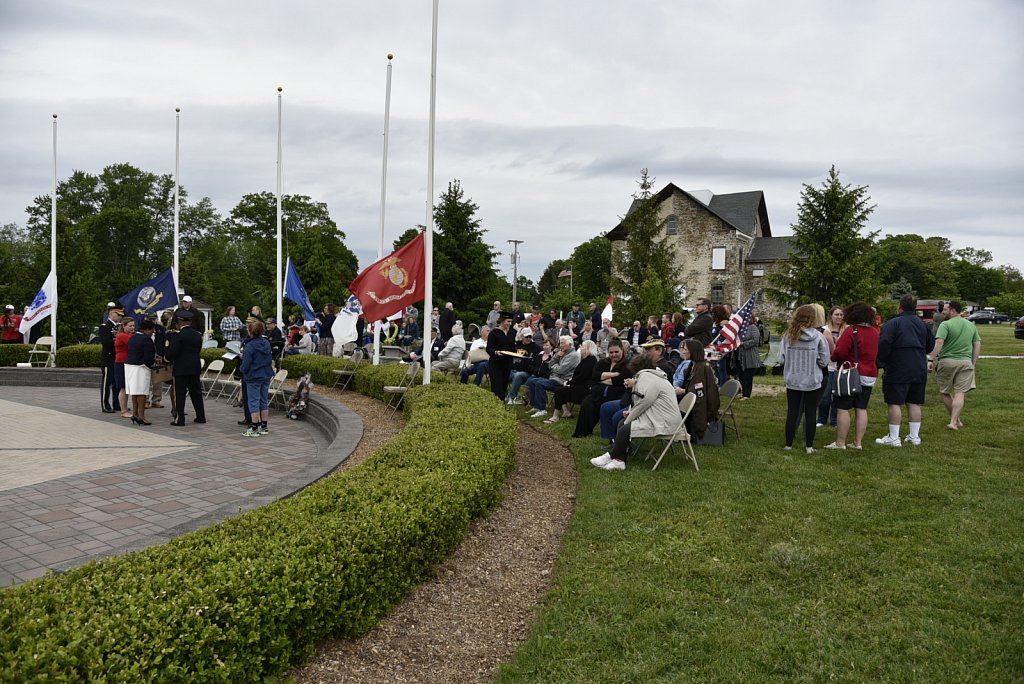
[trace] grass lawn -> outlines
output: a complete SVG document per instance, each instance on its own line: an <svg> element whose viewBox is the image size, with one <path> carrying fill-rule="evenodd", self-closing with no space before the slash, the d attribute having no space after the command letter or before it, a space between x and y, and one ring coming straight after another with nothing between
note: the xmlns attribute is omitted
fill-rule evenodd
<svg viewBox="0 0 1024 684"><path fill-rule="evenodd" d="M964 431L945 431L946 413L931 385L920 447L884 448L873 443L887 428L880 388L873 397L865 451L783 452L784 396L758 397L738 404L741 441L730 435L726 448L698 447L699 474L679 456L667 459L655 473L639 460L620 473L594 469L587 461L605 450L599 437L571 440L572 421L563 421L550 429L573 446L579 469L578 507L559 560L553 587L543 602L529 640L499 673L498 682L871 681L1024 681L1024 462L1021 433L1023 360L983 360L979 365L979 389L968 396ZM1013 341L1011 326L982 326L984 353ZM833 428L818 429L818 448L835 438Z"/></svg>

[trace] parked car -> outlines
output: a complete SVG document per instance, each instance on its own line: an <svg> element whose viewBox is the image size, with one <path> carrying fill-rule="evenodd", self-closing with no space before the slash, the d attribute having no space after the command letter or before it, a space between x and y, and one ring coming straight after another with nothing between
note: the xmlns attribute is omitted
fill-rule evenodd
<svg viewBox="0 0 1024 684"><path fill-rule="evenodd" d="M1024 339L1024 315L1017 320L1015 327L1014 334L1015 338L1020 339Z"/></svg>
<svg viewBox="0 0 1024 684"><path fill-rule="evenodd" d="M974 313L968 316L968 320L977 324L984 324L1001 323L1009 319L1003 314L998 314L992 311L982 310Z"/></svg>
<svg viewBox="0 0 1024 684"><path fill-rule="evenodd" d="M1009 317L1007 314L999 312L993 312L994 318L994 322L998 323L1009 322Z"/></svg>

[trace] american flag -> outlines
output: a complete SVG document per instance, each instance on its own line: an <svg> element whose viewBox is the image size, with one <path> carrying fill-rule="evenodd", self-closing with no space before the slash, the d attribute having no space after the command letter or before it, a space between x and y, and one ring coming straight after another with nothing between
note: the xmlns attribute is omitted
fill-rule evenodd
<svg viewBox="0 0 1024 684"><path fill-rule="evenodd" d="M561 278L562 277L568 277L572 276L572 268L568 268L561 271L560 271L557 277Z"/></svg>
<svg viewBox="0 0 1024 684"><path fill-rule="evenodd" d="M755 304L761 290L756 290L745 304L736 312L729 319L723 326L719 334L722 341L718 348L722 351L728 351L736 348L742 341L746 333Z"/></svg>

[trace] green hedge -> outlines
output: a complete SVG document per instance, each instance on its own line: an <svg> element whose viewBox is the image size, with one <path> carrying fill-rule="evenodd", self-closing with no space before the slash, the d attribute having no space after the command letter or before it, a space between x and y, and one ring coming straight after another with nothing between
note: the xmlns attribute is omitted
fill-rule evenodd
<svg viewBox="0 0 1024 684"><path fill-rule="evenodd" d="M357 468L343 471L317 482L295 496L149 549L107 559L0 592L0 681L150 681L229 682L258 681L281 673L310 654L316 641L330 635L355 636L367 631L411 588L425 579L461 541L470 522L495 504L516 452L516 420L494 396L471 385L441 383L412 389L405 404L410 418L404 431ZM314 364L314 359L289 360L288 366ZM374 375L390 369L365 366Z"/></svg>
<svg viewBox="0 0 1024 684"><path fill-rule="evenodd" d="M29 353L33 345L19 344L4 344L0 346L0 367L12 367L17 365L17 363L29 362Z"/></svg>
<svg viewBox="0 0 1024 684"><path fill-rule="evenodd" d="M314 383L322 387L330 387L335 383L336 377L330 370L337 369L356 368L357 372L351 385L357 392L382 400L386 399L382 388L387 385L398 385L408 368L407 365L391 363L374 366L368 361L357 363L337 358L315 355L290 355L283 360L282 367L289 371L289 378L295 379L309 372ZM431 376L431 384L448 384L457 383L458 379L457 375L450 375L434 372ZM417 373L417 382L422 382L422 369Z"/></svg>
<svg viewBox="0 0 1024 684"><path fill-rule="evenodd" d="M56 355L56 363L59 368L98 368L101 364L101 344L81 344L59 348ZM207 348L201 350L201 357L206 364L215 359L220 359L228 351L223 348ZM231 360L225 360L225 373L233 371L238 358Z"/></svg>

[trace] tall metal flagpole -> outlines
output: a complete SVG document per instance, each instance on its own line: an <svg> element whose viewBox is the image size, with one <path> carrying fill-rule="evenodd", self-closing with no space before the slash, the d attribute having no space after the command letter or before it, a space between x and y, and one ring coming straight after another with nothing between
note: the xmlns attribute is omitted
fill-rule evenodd
<svg viewBox="0 0 1024 684"><path fill-rule="evenodd" d="M57 231L56 227L57 223L57 122L58 114L53 115L53 171L51 201L51 272L54 276L54 283L53 292L56 293L58 288L57 275ZM53 339L53 349L57 349L57 307L59 303L59 297L55 297L51 310L50 318L51 322L51 335Z"/></svg>
<svg viewBox="0 0 1024 684"><path fill-rule="evenodd" d="M388 150L389 119L392 73L392 65L393 53L387 53L388 62L387 67L383 141L383 152L381 194L380 226L378 261L384 258L384 240L387 172ZM382 321L376 321L374 328L374 346L373 365L380 365L380 334L382 325Z"/></svg>
<svg viewBox="0 0 1024 684"><path fill-rule="evenodd" d="M176 290L182 293L179 277L179 215L180 157L180 108L175 108L176 115L175 130L175 159L174 192L173 235L173 278Z"/></svg>
<svg viewBox="0 0 1024 684"><path fill-rule="evenodd" d="M282 94L283 88L278 86L278 122L277 155L276 233L276 317L279 325L283 325L282 260L282 127Z"/></svg>
<svg viewBox="0 0 1024 684"><path fill-rule="evenodd" d="M424 312L430 311L432 306L433 292L432 272L433 262L432 246L433 220L434 151L435 133L436 76L437 66L437 33L439 0L433 0L432 25L432 45L428 129L427 195L424 245L425 257L425 279ZM428 361L424 365L423 384L429 384L431 371L430 355L425 345L430 336L424 333L424 355ZM426 313L424 320L426 325Z"/></svg>

